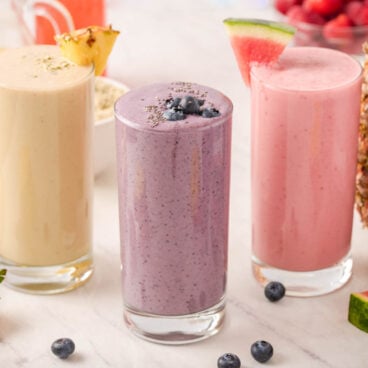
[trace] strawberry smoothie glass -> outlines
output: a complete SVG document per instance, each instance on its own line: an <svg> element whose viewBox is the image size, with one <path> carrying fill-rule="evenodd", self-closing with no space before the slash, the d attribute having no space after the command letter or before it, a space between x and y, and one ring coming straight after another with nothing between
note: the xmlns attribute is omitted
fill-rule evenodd
<svg viewBox="0 0 368 368"><path fill-rule="evenodd" d="M278 63L271 66L253 66L251 74L252 125L252 231L253 269L256 279L264 284L272 280L283 282L288 294L298 296L310 296L322 294L335 290L345 284L351 276L352 266L350 247L353 214L362 69L358 62L345 53L330 49L310 47L286 48Z"/></svg>
<svg viewBox="0 0 368 368"><path fill-rule="evenodd" d="M204 339L218 332L222 325L225 311L225 288L226 284L231 128L232 105L229 99L216 90L192 83L175 82L149 85L129 92L119 99L115 105L120 217L120 226L124 314L127 325L136 335L151 341L169 344L179 344Z"/></svg>

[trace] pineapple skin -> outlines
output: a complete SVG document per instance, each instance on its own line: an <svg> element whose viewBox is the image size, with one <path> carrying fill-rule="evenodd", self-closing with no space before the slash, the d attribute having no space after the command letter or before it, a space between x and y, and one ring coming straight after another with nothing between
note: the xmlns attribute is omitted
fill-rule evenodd
<svg viewBox="0 0 368 368"><path fill-rule="evenodd" d="M356 187L356 207L361 219L363 227L368 227L368 43L366 42L363 46L363 50L366 55L363 70L363 78L361 99L360 122L359 127L358 150L357 166Z"/></svg>
<svg viewBox="0 0 368 368"><path fill-rule="evenodd" d="M62 55L78 65L87 65L94 64L95 71L95 75L101 75L105 68L109 56L111 52L117 37L120 33L118 30L113 30L111 25L107 27L92 26L71 32L58 35L55 38L61 50Z"/></svg>

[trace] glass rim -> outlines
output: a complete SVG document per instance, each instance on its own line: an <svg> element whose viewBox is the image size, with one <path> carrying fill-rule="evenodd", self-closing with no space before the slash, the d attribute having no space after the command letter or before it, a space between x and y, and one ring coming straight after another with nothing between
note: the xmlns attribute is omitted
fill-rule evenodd
<svg viewBox="0 0 368 368"><path fill-rule="evenodd" d="M42 83L39 88L35 88L34 86L28 87L27 83L16 85L11 85L4 82L0 79L0 88L5 90L9 90L27 92L35 92L46 91L50 92L57 91L76 86L83 82L87 80L95 77L95 67L93 63L89 65L79 65L65 57L60 54L60 56L79 67L85 69L87 69L86 74L78 75L78 78L73 79L65 83L56 86L46 86ZM31 49L38 48L52 48L55 50L60 48L56 45L35 45L37 44L14 48L9 48L2 51L0 55L0 59L2 54L16 50L22 49L26 50L27 48Z"/></svg>
<svg viewBox="0 0 368 368"><path fill-rule="evenodd" d="M347 86L355 84L358 80L362 78L364 71L363 67L359 61L351 55L341 51L324 47L310 46L294 46L289 48L298 49L319 49L328 50L332 52L338 53L347 57L359 67L359 73L353 78L347 81L334 86L315 89L300 89L292 88L280 87L271 82L262 79L258 77L255 72L254 73L255 68L250 67L250 74L251 78L250 88L252 88L252 79L253 79L270 89L287 92L292 92L315 93L319 93L323 91L327 91L334 90L347 87Z"/></svg>

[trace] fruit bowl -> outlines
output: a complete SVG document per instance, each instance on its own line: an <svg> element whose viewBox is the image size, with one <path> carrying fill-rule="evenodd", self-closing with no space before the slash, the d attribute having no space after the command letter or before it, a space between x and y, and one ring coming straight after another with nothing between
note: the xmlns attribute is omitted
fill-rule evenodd
<svg viewBox="0 0 368 368"><path fill-rule="evenodd" d="M363 43L368 40L368 1L362 0L351 1L341 0L275 0L273 3L276 11L285 21L296 28L296 33L294 39L293 44L297 46L316 46L336 49L358 57L363 55Z"/></svg>
<svg viewBox="0 0 368 368"><path fill-rule="evenodd" d="M117 98L118 98L130 89L122 83L110 78L100 76L95 78L95 117L93 150L93 155L94 175L96 176L104 171L115 158L115 148L114 109L114 104Z"/></svg>
<svg viewBox="0 0 368 368"><path fill-rule="evenodd" d="M368 40L368 26L341 27L334 32L333 36L329 36L328 32L323 25L319 25L302 22L288 22L295 27L297 31L295 35L293 43L297 46L314 46L331 48L345 52L349 54L359 56L363 54L363 50L362 46L364 42Z"/></svg>

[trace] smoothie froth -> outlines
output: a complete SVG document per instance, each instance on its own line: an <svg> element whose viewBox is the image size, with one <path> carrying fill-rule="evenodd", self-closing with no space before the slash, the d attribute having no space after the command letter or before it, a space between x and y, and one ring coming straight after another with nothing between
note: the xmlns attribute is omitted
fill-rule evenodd
<svg viewBox="0 0 368 368"><path fill-rule="evenodd" d="M172 83L147 86L127 93L116 103L118 159L120 163L119 175L120 197L120 224L122 252L124 301L126 305L140 311L161 315L184 315L204 310L219 303L224 297L226 281L228 224L231 124L232 104L225 96L213 89L189 83ZM166 99L191 95L205 100L204 107L216 107L220 113L219 117L207 118L196 115L188 115L186 119L178 121L167 121L162 118Z"/></svg>

